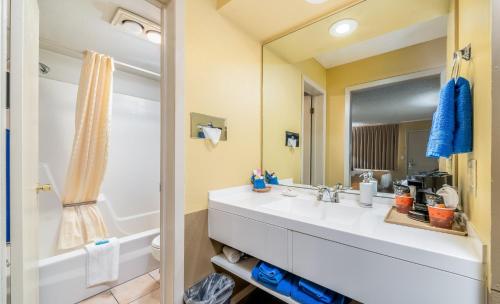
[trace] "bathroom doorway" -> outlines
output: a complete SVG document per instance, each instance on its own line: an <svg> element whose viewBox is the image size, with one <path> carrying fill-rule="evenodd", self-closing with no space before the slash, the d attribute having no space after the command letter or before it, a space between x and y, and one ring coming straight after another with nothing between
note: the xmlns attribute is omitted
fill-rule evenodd
<svg viewBox="0 0 500 304"><path fill-rule="evenodd" d="M303 147L302 158L302 183L315 186L324 184L325 172L324 174L326 131L326 102L324 90L311 80L304 77L303 84L302 125L302 143Z"/></svg>
<svg viewBox="0 0 500 304"><path fill-rule="evenodd" d="M183 168L176 165L183 162L183 112L174 110L183 107L183 90L179 84L183 70L183 61L176 60L183 50L179 41L183 36L183 4L175 0L166 5L157 0L99 0L90 2L83 0L64 2L49 0L19 0L11 3L10 12L1 16L11 16L10 67L10 97L13 102L10 110L11 148L12 238L11 294L11 303L75 303L158 267L162 268L159 293L163 303L181 303L183 290L183 190ZM116 236L120 244L120 264L119 279L111 283L90 287L86 286L85 273L85 251L80 247L66 251L53 251L58 227L50 220L57 211L63 211L60 200L67 168L56 168L61 163L67 167L72 148L72 130L75 126L75 102L83 73L78 73L82 66L82 58L88 54L85 50L91 50L114 59L114 84L110 93L94 96L112 96L114 104L109 111L113 114L106 176L114 178L103 185L97 199L75 203L100 204L111 236ZM117 5L125 7L123 17L134 11L144 23L114 22L114 16L120 11ZM151 254L151 241L161 231L162 261L154 261ZM133 181L151 168L155 171L146 179ZM145 158L147 166L130 165ZM53 232L40 233L49 227L55 228ZM143 192L149 193L141 199L136 196ZM136 54L143 51L151 51L151 54ZM39 161L47 159L48 167ZM133 196L123 196L127 190ZM115 205L109 202L115 196ZM113 83L107 81L90 83Z"/></svg>

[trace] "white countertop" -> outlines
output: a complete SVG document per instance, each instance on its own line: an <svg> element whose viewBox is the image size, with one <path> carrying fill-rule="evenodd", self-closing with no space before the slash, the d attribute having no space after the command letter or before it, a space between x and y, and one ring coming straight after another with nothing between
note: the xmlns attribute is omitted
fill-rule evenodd
<svg viewBox="0 0 500 304"><path fill-rule="evenodd" d="M352 194L341 194L341 202L337 204L316 201L314 191L306 190L298 190L298 197L288 197L281 195L283 187L274 187L269 193L257 193L252 191L250 186L243 186L212 191L209 192L209 208L215 209L239 215L269 224L366 250L376 253L438 269L478 280L483 280L482 245L472 230L466 237L385 223L384 219L391 206L391 199L383 198L374 198L374 208L364 208L359 206L356 200L357 196Z"/></svg>

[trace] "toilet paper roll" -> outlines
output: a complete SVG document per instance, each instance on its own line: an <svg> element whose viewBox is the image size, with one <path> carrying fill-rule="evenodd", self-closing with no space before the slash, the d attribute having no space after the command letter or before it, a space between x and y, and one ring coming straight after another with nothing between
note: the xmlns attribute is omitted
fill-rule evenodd
<svg viewBox="0 0 500 304"><path fill-rule="evenodd" d="M226 246L224 246L222 250L226 258L229 262L234 264L238 262L243 255L243 253L233 248Z"/></svg>

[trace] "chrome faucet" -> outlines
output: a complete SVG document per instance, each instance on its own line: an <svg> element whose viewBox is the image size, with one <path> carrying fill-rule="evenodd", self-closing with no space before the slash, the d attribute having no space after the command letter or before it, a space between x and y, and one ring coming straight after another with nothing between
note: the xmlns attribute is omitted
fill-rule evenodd
<svg viewBox="0 0 500 304"><path fill-rule="evenodd" d="M340 202L339 193L344 192L342 191L346 190L341 183L337 183L333 188L327 186L321 185L317 186L318 191L317 195L317 199L318 201L322 201L334 203L338 203ZM328 194L327 200L325 200L325 194Z"/></svg>

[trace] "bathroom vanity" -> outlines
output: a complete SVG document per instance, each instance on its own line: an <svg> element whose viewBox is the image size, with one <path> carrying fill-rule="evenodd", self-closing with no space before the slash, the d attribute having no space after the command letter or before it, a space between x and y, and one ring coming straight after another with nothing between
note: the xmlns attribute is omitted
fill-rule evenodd
<svg viewBox="0 0 500 304"><path fill-rule="evenodd" d="M281 196L284 186L277 186L267 193L256 193L246 186L209 192L209 237L243 252L364 303L422 304L443 303L468 304L483 303L484 284L483 271L483 246L472 229L467 237L459 236L385 223L384 219L392 204L392 199L376 197L372 208L359 207L357 194L340 194L340 203L317 201L314 190L299 190L296 197Z"/></svg>

